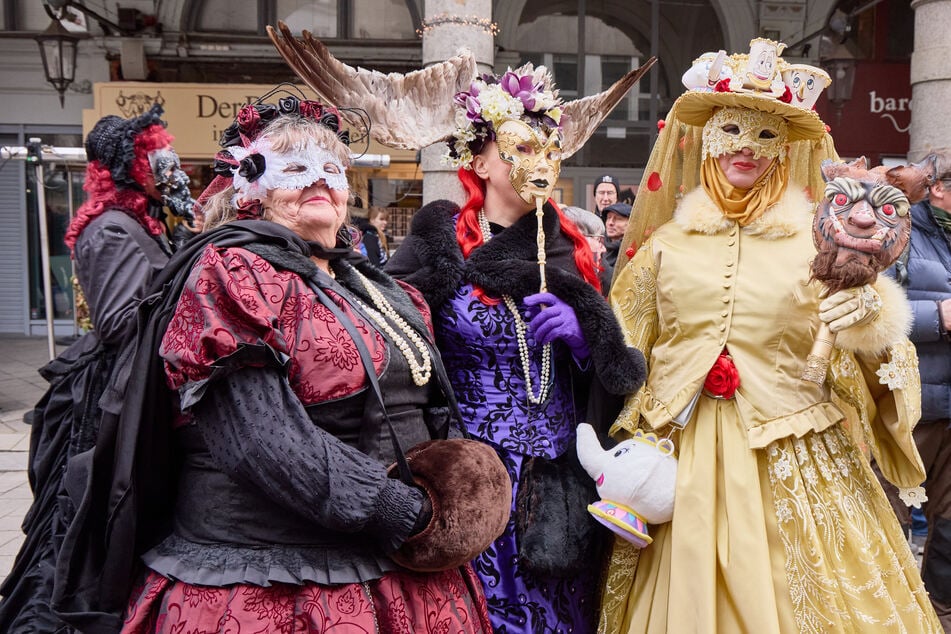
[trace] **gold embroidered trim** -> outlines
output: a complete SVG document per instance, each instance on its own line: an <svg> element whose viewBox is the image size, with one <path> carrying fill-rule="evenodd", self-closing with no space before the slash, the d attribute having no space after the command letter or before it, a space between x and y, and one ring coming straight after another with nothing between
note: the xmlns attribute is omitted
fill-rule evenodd
<svg viewBox="0 0 951 634"><path fill-rule="evenodd" d="M917 572L917 565L894 518L893 514L864 458L842 429L837 426L799 439L781 439L767 449L768 470L780 538L784 549L786 578L799 633L815 633L873 630L877 632L940 632L938 624L930 616L929 600Z"/></svg>

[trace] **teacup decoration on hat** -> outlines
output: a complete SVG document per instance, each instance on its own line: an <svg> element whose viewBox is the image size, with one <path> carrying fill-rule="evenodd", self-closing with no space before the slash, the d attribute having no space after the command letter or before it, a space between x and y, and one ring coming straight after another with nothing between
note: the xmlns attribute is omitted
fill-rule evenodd
<svg viewBox="0 0 951 634"><path fill-rule="evenodd" d="M745 71L743 74L744 88L766 92L773 90L777 74L779 57L785 47L785 44L764 38L755 38L750 43L750 50Z"/></svg>
<svg viewBox="0 0 951 634"><path fill-rule="evenodd" d="M703 127L718 109L730 107L745 108L781 116L787 124L788 142L821 139L826 133L825 126L812 106L826 85L822 71L809 66L789 64L778 55L785 48L784 44L763 38L757 38L750 41L750 53L736 53L725 57L722 67L730 69L731 80L717 82L712 90L690 89L677 99L675 113L680 122ZM783 74L786 70L798 67L800 78L808 81L804 71L811 70L817 79L809 87L814 94L810 94L804 89L798 99L792 95L793 90L784 83ZM704 53L692 66L699 66L706 55L715 60L719 53ZM696 79L697 72L693 68L684 77Z"/></svg>
<svg viewBox="0 0 951 634"><path fill-rule="evenodd" d="M822 69L814 66L803 64L785 64L782 71L782 77L785 85L790 89L792 96L792 104L807 109L813 108L819 96L831 83L831 77Z"/></svg>
<svg viewBox="0 0 951 634"><path fill-rule="evenodd" d="M704 53L694 61L692 66L682 75L682 83L689 90L695 90L711 92L720 81L733 78L733 69L724 49L716 53L710 52Z"/></svg>

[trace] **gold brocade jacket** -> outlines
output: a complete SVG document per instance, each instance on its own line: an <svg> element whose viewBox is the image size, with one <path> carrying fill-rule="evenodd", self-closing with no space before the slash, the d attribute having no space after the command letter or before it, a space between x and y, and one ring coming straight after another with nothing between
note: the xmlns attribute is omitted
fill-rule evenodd
<svg viewBox="0 0 951 634"><path fill-rule="evenodd" d="M920 384L913 345L906 338L911 315L901 288L883 276L873 285L882 297L883 311L874 321L839 332L827 381L822 386L799 378L817 332L821 285L810 281L810 262L816 255L811 229L814 206L800 189L790 186L780 200L746 228L726 218L702 189L693 190L680 202L672 220L656 230L620 273L612 286L611 301L629 345L640 348L648 362L648 378L642 390L630 396L611 430L612 435L642 427L659 429L669 424L702 388L706 375L724 347L730 352L740 377L735 404L747 429L750 448L763 448L776 439L825 429L846 419L875 455L886 477L904 490L919 486L925 474L910 432L920 416Z"/></svg>

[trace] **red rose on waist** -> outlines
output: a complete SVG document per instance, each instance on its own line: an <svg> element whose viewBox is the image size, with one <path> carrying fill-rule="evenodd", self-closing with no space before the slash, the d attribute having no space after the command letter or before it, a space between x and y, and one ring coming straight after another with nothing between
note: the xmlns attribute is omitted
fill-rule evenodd
<svg viewBox="0 0 951 634"><path fill-rule="evenodd" d="M704 383L704 389L714 396L729 399L733 397L740 383L739 375L731 357L725 351L720 354L709 372Z"/></svg>

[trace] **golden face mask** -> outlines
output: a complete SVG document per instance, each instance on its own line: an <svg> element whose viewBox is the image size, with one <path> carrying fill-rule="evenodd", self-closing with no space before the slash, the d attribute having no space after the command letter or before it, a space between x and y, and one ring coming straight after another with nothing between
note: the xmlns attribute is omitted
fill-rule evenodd
<svg viewBox="0 0 951 634"><path fill-rule="evenodd" d="M734 153L746 148L751 150L755 159L763 157L786 159L787 123L781 116L744 108L726 107L716 112L705 124L702 135L703 159Z"/></svg>
<svg viewBox="0 0 951 634"><path fill-rule="evenodd" d="M522 121L513 119L503 122L496 131L496 140L500 158L511 164L510 181L521 199L528 203L534 203L535 198L541 197L546 201L550 196L560 173L561 157L561 133L557 128L547 135Z"/></svg>

